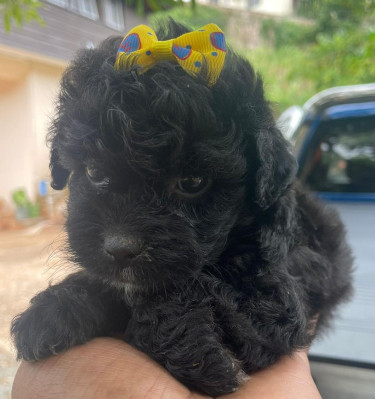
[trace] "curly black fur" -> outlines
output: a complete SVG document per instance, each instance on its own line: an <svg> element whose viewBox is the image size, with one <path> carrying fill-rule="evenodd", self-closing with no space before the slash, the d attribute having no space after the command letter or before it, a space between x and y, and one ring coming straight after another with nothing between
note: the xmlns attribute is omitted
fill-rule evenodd
<svg viewBox="0 0 375 399"><path fill-rule="evenodd" d="M28 310L14 319L12 333L20 359L40 359L85 342L96 336L121 333L126 340L155 359L188 387L216 396L236 389L248 372L268 366L283 355L310 344L313 337L311 321L318 314L317 333L327 326L336 305L350 296L352 257L345 240L344 228L336 212L316 200L295 183L296 163L276 126L269 105L263 95L262 81L246 60L229 51L220 79L211 89L202 77L193 77L172 63L160 63L143 74L114 70L115 54L122 38L106 39L97 49L81 51L63 76L57 112L50 134L53 187L61 190L69 181L68 219L66 225L72 258L83 270L34 297ZM188 198L175 188L178 180L189 176L204 177L209 184L202 194ZM169 39L187 31L180 25L170 21L169 28L158 33L159 39ZM108 252L108 245L127 252L114 255ZM93 180L86 173L87 167L97 175Z"/></svg>

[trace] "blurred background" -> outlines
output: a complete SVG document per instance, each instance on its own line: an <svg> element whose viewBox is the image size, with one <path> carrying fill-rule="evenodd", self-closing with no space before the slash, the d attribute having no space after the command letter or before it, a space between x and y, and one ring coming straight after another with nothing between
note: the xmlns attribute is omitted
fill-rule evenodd
<svg viewBox="0 0 375 399"><path fill-rule="evenodd" d="M51 282L61 278L70 270L60 251L65 239L63 228L67 192L54 192L50 187L48 152L45 142L62 73L80 47L93 48L102 40L111 35L123 35L134 26L145 23L155 27L159 21L169 16L193 29L214 21L226 34L227 42L239 53L248 59L263 77L267 94L281 129L292 144L300 165L299 178L319 196L337 207L346 224L356 260L355 284L356 292L353 302L343 308L331 334L315 344L311 351L311 363L314 377L324 398L375 398L375 85L375 0L93 0L0 0L0 399L10 398L11 386L17 366L9 335L9 326L13 316L24 309L33 295Z"/></svg>

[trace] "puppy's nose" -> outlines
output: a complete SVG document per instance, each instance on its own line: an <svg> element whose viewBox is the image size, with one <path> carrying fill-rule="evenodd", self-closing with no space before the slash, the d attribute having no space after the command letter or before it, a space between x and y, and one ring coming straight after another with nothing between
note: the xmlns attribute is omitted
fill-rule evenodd
<svg viewBox="0 0 375 399"><path fill-rule="evenodd" d="M104 242L104 248L106 252L118 260L122 260L127 258L131 258L139 255L142 249L141 242L133 237L124 237L120 235L111 235L105 237Z"/></svg>

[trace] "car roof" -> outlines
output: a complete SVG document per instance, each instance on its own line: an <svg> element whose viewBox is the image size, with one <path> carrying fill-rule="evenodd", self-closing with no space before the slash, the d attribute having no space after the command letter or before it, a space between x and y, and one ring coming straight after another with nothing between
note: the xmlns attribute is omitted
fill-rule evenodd
<svg viewBox="0 0 375 399"><path fill-rule="evenodd" d="M345 86L330 88L318 93L309 99L303 106L303 113L306 114L312 115L320 113L330 106L342 104L367 102L370 101L375 101L375 83L368 83L370 84L365 84L349 86Z"/></svg>

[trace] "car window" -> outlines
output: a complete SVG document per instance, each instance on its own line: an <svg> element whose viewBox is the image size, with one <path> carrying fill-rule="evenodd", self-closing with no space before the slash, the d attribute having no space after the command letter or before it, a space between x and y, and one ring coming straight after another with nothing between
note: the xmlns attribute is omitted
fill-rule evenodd
<svg viewBox="0 0 375 399"><path fill-rule="evenodd" d="M371 193L375 192L375 116L339 119L321 123L311 144L301 176L302 180L314 191L334 192Z"/></svg>

